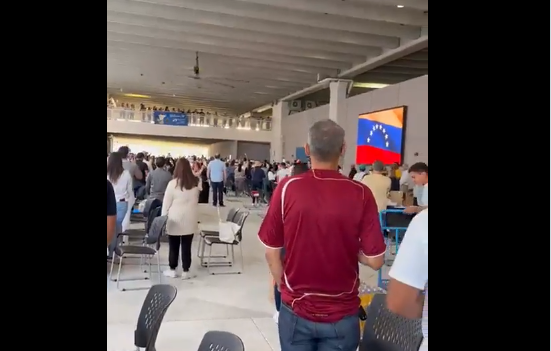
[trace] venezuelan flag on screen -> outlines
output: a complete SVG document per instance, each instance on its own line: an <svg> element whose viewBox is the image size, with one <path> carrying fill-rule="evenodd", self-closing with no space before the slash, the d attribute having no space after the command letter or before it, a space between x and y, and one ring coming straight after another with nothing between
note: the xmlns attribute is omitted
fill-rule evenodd
<svg viewBox="0 0 551 351"><path fill-rule="evenodd" d="M356 160L356 164L371 164L375 161L379 160L385 164L402 163L402 146L403 138L405 113L406 107L404 106L360 115L359 114L358 125Z"/></svg>

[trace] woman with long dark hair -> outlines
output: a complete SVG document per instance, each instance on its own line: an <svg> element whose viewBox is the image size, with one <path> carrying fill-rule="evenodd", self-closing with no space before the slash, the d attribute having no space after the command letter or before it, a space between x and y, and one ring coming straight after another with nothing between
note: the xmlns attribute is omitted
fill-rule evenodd
<svg viewBox="0 0 551 351"><path fill-rule="evenodd" d="M202 204L209 203L209 198L210 186L208 180L207 173L207 169L201 162L195 161L193 168L193 172L201 181L202 185L202 189L199 195L198 203Z"/></svg>
<svg viewBox="0 0 551 351"><path fill-rule="evenodd" d="M181 250L183 274L182 279L189 279L195 277L190 273L191 261L191 249L193 237L198 228L198 199L202 186L201 181L193 172L189 161L184 158L180 158L176 163L173 175L174 179L170 181L167 187L163 201L162 211L162 215L168 215L168 220L166 230L169 240L169 264L170 270L164 272L165 276L175 278L179 276L177 269Z"/></svg>
<svg viewBox="0 0 551 351"><path fill-rule="evenodd" d="M134 194L133 189L133 181L130 172L124 169L122 155L118 152L114 152L110 154L107 163L107 178L111 183L113 187L117 204L116 232L114 237L109 246L108 260L112 258L115 249L118 243L117 235L122 231L122 224L128 210L129 203L132 202Z"/></svg>

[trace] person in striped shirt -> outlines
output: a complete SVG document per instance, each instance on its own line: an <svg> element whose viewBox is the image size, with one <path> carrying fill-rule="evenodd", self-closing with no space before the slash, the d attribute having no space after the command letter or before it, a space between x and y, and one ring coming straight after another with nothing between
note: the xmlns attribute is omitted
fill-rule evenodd
<svg viewBox="0 0 551 351"><path fill-rule="evenodd" d="M388 308L393 312L408 318L423 318L423 331L424 339L423 344L420 350L428 350L428 232L428 208L419 213L411 222L407 230L393 265L389 274L391 279L388 286L387 303Z"/></svg>

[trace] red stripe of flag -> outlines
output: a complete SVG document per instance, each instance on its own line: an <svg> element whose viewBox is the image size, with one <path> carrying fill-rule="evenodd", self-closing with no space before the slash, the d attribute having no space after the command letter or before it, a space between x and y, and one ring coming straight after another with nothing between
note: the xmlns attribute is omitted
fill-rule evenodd
<svg viewBox="0 0 551 351"><path fill-rule="evenodd" d="M391 164L396 162L401 164L401 154L381 149L366 145L357 146L356 151L356 164L371 164L376 161L381 161L385 164Z"/></svg>

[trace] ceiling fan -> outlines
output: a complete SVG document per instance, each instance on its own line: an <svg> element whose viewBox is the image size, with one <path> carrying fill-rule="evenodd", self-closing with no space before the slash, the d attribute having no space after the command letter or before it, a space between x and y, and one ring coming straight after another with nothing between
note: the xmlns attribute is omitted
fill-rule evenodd
<svg viewBox="0 0 551 351"><path fill-rule="evenodd" d="M205 81L209 83L221 86L227 87L232 89L236 88L235 86L217 81L212 79L211 77L203 77L200 75L199 56L199 52L196 52L195 64L193 67L193 75L188 75L187 77L191 79ZM249 81L237 79L220 78L222 79L237 82L245 83L249 83Z"/></svg>

